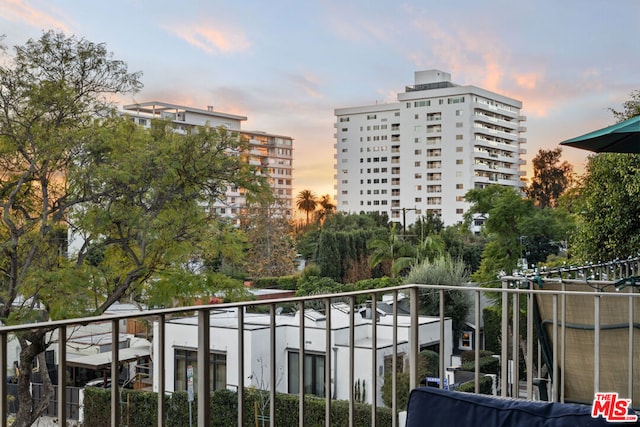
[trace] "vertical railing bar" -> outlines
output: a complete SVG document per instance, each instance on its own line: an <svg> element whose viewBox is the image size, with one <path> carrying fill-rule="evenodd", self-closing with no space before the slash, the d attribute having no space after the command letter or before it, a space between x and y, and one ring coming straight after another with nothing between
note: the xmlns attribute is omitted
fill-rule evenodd
<svg viewBox="0 0 640 427"><path fill-rule="evenodd" d="M371 307L372 329L371 339L372 337L372 353L371 358L372 366L371 395L372 402L371 405L371 427L376 427L377 397L377 293L372 293Z"/></svg>
<svg viewBox="0 0 640 427"><path fill-rule="evenodd" d="M58 421L60 426L66 426L67 422L66 408L67 404L66 388L67 382L67 378L66 374L67 368L66 360L67 356L66 348L67 344L67 333L66 326L60 326L58 329L58 370L57 401Z"/></svg>
<svg viewBox="0 0 640 427"><path fill-rule="evenodd" d="M305 305L304 301L299 301L299 321L300 325L299 330L299 387L298 393L299 401L298 426L304 426L304 421L305 403L304 399L305 391L305 340Z"/></svg>
<svg viewBox="0 0 640 427"><path fill-rule="evenodd" d="M0 367L1 365L0 374L0 397L2 397L0 400L0 427L6 427L7 425L8 406L6 397L7 395L7 371L6 367L8 362L7 349L7 334L3 332L4 333L0 333Z"/></svg>
<svg viewBox="0 0 640 427"><path fill-rule="evenodd" d="M479 394L480 392L480 349L481 345L480 334L481 327L480 326L480 295L481 297L480 291L475 291L475 324L474 347L475 351L474 360L475 365L474 368L474 393Z"/></svg>
<svg viewBox="0 0 640 427"><path fill-rule="evenodd" d="M275 427L276 409L276 389L277 385L276 370L276 304L270 304L270 326L269 367L270 376L269 385L269 412L270 426Z"/></svg>
<svg viewBox="0 0 640 427"><path fill-rule="evenodd" d="M397 427L398 423L397 416L397 357L398 335L397 330L398 311L397 307L398 303L398 291L394 291L393 296L393 323L392 340L393 344L392 349L392 416L392 427Z"/></svg>
<svg viewBox="0 0 640 427"><path fill-rule="evenodd" d="M120 425L120 414L121 408L119 396L120 387L119 382L119 319L115 319L111 321L112 333L112 346L111 353L112 351L111 370L111 403L112 407L111 412L111 425L116 426Z"/></svg>
<svg viewBox="0 0 640 427"><path fill-rule="evenodd" d="M513 295L513 313L512 324L513 329L512 352L512 397L519 398L519 342L520 338L519 323L520 325L519 316L520 300L519 295L516 291Z"/></svg>
<svg viewBox="0 0 640 427"><path fill-rule="evenodd" d="M559 381L560 389L559 391L560 395L559 401L564 404L565 400L565 377L566 355L566 283L562 282L561 287L562 292L561 297L561 320L560 331L561 335L560 340L562 355L560 362L560 377Z"/></svg>
<svg viewBox="0 0 640 427"><path fill-rule="evenodd" d="M634 366L633 359L634 351L633 353L634 339L634 308L633 287L629 287L629 322L628 355L628 398L633 402L633 370Z"/></svg>
<svg viewBox="0 0 640 427"><path fill-rule="evenodd" d="M508 281L502 281L502 290L503 288L501 299L502 308L501 329L501 397L507 397L508 387L508 300Z"/></svg>
<svg viewBox="0 0 640 427"><path fill-rule="evenodd" d="M210 425L210 392L211 388L210 367L210 313L208 309L200 309L198 312L198 330L197 373L197 399L198 403L197 414L198 419L196 424L200 427L206 427Z"/></svg>
<svg viewBox="0 0 640 427"><path fill-rule="evenodd" d="M594 299L594 394L600 391L600 296L595 294Z"/></svg>
<svg viewBox="0 0 640 427"><path fill-rule="evenodd" d="M442 389L444 388L445 367L445 345L447 344L445 338L445 292L442 288L439 291L439 332L440 336L439 367L439 382L440 380L439 388Z"/></svg>
<svg viewBox="0 0 640 427"><path fill-rule="evenodd" d="M418 288L415 286L410 289L410 328L409 337L410 353L409 357L410 377L410 382L409 387L411 391L418 386L418 364L417 364L419 348L418 337L419 337L418 332L419 327L418 320Z"/></svg>
<svg viewBox="0 0 640 427"><path fill-rule="evenodd" d="M553 319L553 334L552 332L553 340L552 350L553 368L553 380L552 395L551 402L558 402L558 389L559 385L558 383L559 377L558 368L559 364L558 357L558 295L554 294L552 297Z"/></svg>
<svg viewBox="0 0 640 427"><path fill-rule="evenodd" d="M355 308L355 297L352 295L349 299L349 426L353 427L355 423L354 386L355 382Z"/></svg>
<svg viewBox="0 0 640 427"><path fill-rule="evenodd" d="M533 320L533 301L534 297L533 293L528 293L527 298L527 356L526 354L527 362L526 396L526 398L533 401L533 381L534 363L533 354L534 340L533 327L534 329ZM533 282L529 282L529 289L531 290L533 286Z"/></svg>
<svg viewBox="0 0 640 427"><path fill-rule="evenodd" d="M331 310L331 298L325 298L325 355L326 353L325 362L325 427L331 427L331 404L332 390L331 386L332 382L332 357L332 342L331 337L332 333ZM333 380L337 382L337 378Z"/></svg>
<svg viewBox="0 0 640 427"><path fill-rule="evenodd" d="M245 376L244 337L244 317L245 311L244 307L241 306L236 308L237 312L238 326L237 324L238 332L237 340L238 344L238 364L237 395L238 407L237 420L239 426L244 426L245 410L245 399L244 401L245 393L244 394L245 387L244 380Z"/></svg>
<svg viewBox="0 0 640 427"><path fill-rule="evenodd" d="M166 337L165 332L165 314L160 314L158 318L158 327L157 336L153 338L157 343L158 352L155 356L154 365L154 369L157 370L158 388L157 392L158 418L158 427L164 427L166 419L165 394L166 385L165 370L166 367L165 354Z"/></svg>

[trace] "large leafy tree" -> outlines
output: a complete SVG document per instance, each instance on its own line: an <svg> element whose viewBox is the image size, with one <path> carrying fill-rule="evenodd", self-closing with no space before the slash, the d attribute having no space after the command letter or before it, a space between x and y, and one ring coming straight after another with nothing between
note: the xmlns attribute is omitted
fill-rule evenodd
<svg viewBox="0 0 640 427"><path fill-rule="evenodd" d="M471 217L475 212L486 216L483 232L488 241L484 247L479 268L471 277L476 281L483 284L498 284L497 275L501 273L509 274L517 267L519 258L527 257L530 264L545 261L548 255L558 252L558 242L566 240L572 223L563 212L536 207L530 199L524 199L514 188L494 185L481 189L470 190L465 197L472 204L467 216Z"/></svg>
<svg viewBox="0 0 640 427"><path fill-rule="evenodd" d="M572 241L572 247L575 255L585 261L603 261L636 255L640 246L640 155L623 153L601 153L589 157L585 173L575 192L576 197L571 206L577 217L577 230ZM631 93L631 98L623 103L623 110L610 109L619 122L640 115L640 91L636 90Z"/></svg>
<svg viewBox="0 0 640 427"><path fill-rule="evenodd" d="M246 233L249 246L247 253L247 271L253 278L282 276L292 274L295 269L295 263L296 253L293 236L292 224L285 215L286 208L270 201L265 201L260 203L254 203L247 207L246 211L241 220L241 227Z"/></svg>
<svg viewBox="0 0 640 427"><path fill-rule="evenodd" d="M15 54L4 58L0 67L0 236L2 283L0 295L0 320L6 324L101 313L116 300L146 300L169 282L182 291L199 293L207 282L202 268L204 260L218 250L210 237L219 229L211 226L212 214L209 204L224 192L225 186L231 183L259 192L265 182L239 156L229 155L243 150L239 139L225 130L207 129L185 137L175 134L167 122L156 123L151 131L144 130L113 113L110 96L135 91L141 87L139 73L130 73L124 63L113 58L104 45L54 32L48 32L15 48ZM18 383L20 404L14 426L30 426L44 410L54 392L47 375L43 375L47 393L41 405L31 405L30 376L37 357L45 367L43 353L47 346L47 326L17 335L21 347ZM68 246L67 233L73 236Z"/></svg>
<svg viewBox="0 0 640 427"><path fill-rule="evenodd" d="M531 183L525 190L528 197L533 200L536 205L543 208L548 207L556 207L559 196L571 185L573 178L573 168L567 161L561 162L561 158L562 148L557 148L552 150L547 150L541 149L533 160L533 177Z"/></svg>

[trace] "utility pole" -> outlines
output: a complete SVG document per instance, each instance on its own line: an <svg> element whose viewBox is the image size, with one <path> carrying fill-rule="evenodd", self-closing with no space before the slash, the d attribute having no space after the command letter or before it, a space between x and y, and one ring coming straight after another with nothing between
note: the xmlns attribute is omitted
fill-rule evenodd
<svg viewBox="0 0 640 427"><path fill-rule="evenodd" d="M418 209L416 208L404 208L404 207L400 209L392 209L392 211L397 211L401 210L402 211L403 223L403 235L406 235L406 212L409 211L415 211Z"/></svg>

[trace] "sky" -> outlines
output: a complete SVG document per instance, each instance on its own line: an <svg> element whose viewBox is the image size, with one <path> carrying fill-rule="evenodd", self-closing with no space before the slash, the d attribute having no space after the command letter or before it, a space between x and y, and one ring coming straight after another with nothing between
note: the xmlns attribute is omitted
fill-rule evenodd
<svg viewBox="0 0 640 427"><path fill-rule="evenodd" d="M480 87L522 101L527 140L525 157L529 177L531 160L540 149L555 149L561 141L615 123L610 107L621 111L623 102L631 98L632 91L640 90L640 0L410 0L268 0L179 0L109 0L0 0L0 34L6 47L18 46L50 29L106 45L115 58L127 62L130 71L141 71L144 88L136 94L124 96L121 103L160 101L206 109L211 104L216 111L247 116L241 128L294 137L294 193L307 188L319 195L334 194L334 109L394 102L398 93L414 83L414 71L437 69L451 73L453 83ZM563 148L563 159L573 164L576 171L582 173L588 152L573 148Z"/></svg>

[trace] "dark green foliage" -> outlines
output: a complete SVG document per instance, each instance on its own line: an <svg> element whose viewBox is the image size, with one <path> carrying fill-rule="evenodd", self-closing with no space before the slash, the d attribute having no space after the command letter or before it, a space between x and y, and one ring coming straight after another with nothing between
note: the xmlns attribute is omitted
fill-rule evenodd
<svg viewBox="0 0 640 427"><path fill-rule="evenodd" d="M396 402L398 411L406 411L410 390L409 386L410 376L409 372L398 372L396 380ZM382 397L384 404L388 407L392 407L392 378L391 374L386 374L384 377L384 382L381 388Z"/></svg>
<svg viewBox="0 0 640 427"><path fill-rule="evenodd" d="M493 374L499 374L500 370L500 362L498 358L491 356L486 357L481 357L479 361L480 363L480 372L484 373ZM463 365L459 368L463 371L475 371L475 361L472 361L461 364Z"/></svg>
<svg viewBox="0 0 640 427"><path fill-rule="evenodd" d="M462 363L474 362L475 360L475 350L469 350L461 353L461 355L460 355ZM480 358L489 357L493 355L494 353L490 351L486 350L480 350Z"/></svg>
<svg viewBox="0 0 640 427"><path fill-rule="evenodd" d="M258 278L253 281L253 286L257 288L282 289L280 290L295 290L300 276L292 275L288 276L274 277L270 277Z"/></svg>
<svg viewBox="0 0 640 427"><path fill-rule="evenodd" d="M95 427L108 427L110 424L110 418L111 404L110 400L111 392L109 389L96 388L92 387L87 387L84 391L84 414L85 424Z"/></svg>
<svg viewBox="0 0 640 427"><path fill-rule="evenodd" d="M125 418L127 411L126 404L127 394L131 407L129 419L123 418L123 423L131 427L149 427L157 425L157 394L148 392L129 391L123 393L125 403L120 407ZM95 427L110 427L110 390L90 388L85 392L85 425ZM237 393L227 390L212 392L210 404L211 425L225 427L237 424ZM186 392L176 392L166 397L166 427L189 427L189 405ZM276 396L276 426L288 427L298 425L298 396L279 393ZM305 426L325 426L325 400L308 394L305 398ZM261 391L247 390L244 402L244 410L245 426L255 426L256 418L265 420L263 425L268 425L268 407L263 415L257 409ZM332 426L342 426L349 425L349 405L347 401L332 401L331 410ZM371 426L371 405L356 403L355 407L354 426ZM392 415L388 408L377 408L377 424L382 425L392 425ZM193 424L197 425L197 396L192 404ZM262 420L258 425L262 426Z"/></svg>
<svg viewBox="0 0 640 427"><path fill-rule="evenodd" d="M480 385L479 390L480 394L492 394L492 381L491 377L487 376L482 376L480 379ZM455 391L473 393L475 392L475 381L472 381L461 384Z"/></svg>
<svg viewBox="0 0 640 427"><path fill-rule="evenodd" d="M501 315L500 308L496 306L491 306L483 309L484 329L485 345L485 349L494 353L501 353Z"/></svg>

